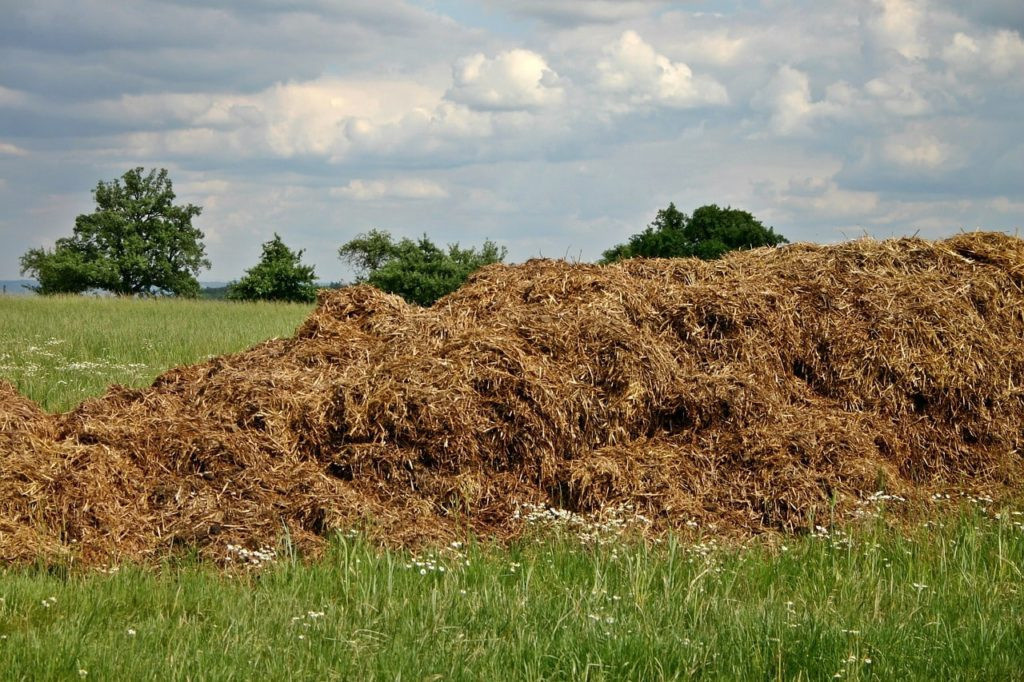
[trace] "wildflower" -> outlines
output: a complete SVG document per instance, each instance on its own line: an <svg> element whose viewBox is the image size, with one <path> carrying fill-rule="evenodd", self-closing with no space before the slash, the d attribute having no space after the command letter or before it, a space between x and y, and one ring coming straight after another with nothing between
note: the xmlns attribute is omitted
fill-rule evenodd
<svg viewBox="0 0 1024 682"><path fill-rule="evenodd" d="M137 634L135 629L133 628L128 628L126 632L126 633L129 637L133 637Z"/></svg>
<svg viewBox="0 0 1024 682"><path fill-rule="evenodd" d="M914 582L916 583L912 583L912 587L917 590L920 591L927 589L927 585Z"/></svg>
<svg viewBox="0 0 1024 682"><path fill-rule="evenodd" d="M88 675L88 671L84 669L79 669L78 672L79 677L84 678Z"/></svg>

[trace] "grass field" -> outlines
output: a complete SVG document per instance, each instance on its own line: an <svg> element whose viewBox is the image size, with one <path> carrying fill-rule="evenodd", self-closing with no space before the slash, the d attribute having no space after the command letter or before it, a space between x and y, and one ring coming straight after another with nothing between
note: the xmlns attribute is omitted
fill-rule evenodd
<svg viewBox="0 0 1024 682"><path fill-rule="evenodd" d="M1024 659L1024 514L987 508L985 499L953 501L938 503L932 523L898 531L886 526L884 505L858 529L724 547L708 537L645 544L634 539L587 546L563 533L541 528L512 548L487 544L443 548L417 556L375 549L351 533L337 535L325 559L306 563L282 545L262 568L228 571L182 558L155 569L124 566L105 573L55 568L0 568L0 679L692 679L978 679L1020 679ZM113 381L141 386L168 366L242 348L265 338L290 334L309 307L158 301L0 298L1 374L50 410L65 409Z"/></svg>
<svg viewBox="0 0 1024 682"><path fill-rule="evenodd" d="M137 300L112 298L0 296L0 376L49 411L65 411L88 397L101 394L110 383L145 387L161 372L174 366L201 361L209 356L238 351L272 337L290 336L313 307L300 304L240 303L162 299Z"/></svg>

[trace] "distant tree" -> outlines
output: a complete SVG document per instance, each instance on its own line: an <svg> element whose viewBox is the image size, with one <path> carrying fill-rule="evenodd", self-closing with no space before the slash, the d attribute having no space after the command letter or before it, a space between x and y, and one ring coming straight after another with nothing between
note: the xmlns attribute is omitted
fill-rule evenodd
<svg viewBox="0 0 1024 682"><path fill-rule="evenodd" d="M659 210L655 218L644 231L633 235L625 244L619 244L603 253L601 262L606 264L633 257L658 258L696 257L708 260L719 258L728 251L754 248L762 246L775 246L788 241L770 227L766 227L749 212L730 208L722 208L713 204L697 208L691 217L679 211L671 202L666 209Z"/></svg>
<svg viewBox="0 0 1024 682"><path fill-rule="evenodd" d="M485 241L479 251L474 248L462 249L456 244L448 245L446 250L438 247L425 236L416 241L406 238L396 242L387 231L372 230L344 244L339 250L339 257L352 265L359 272L357 281L369 283L387 292L397 294L410 302L427 306L461 286L473 271L483 266L503 261L507 252L489 240Z"/></svg>
<svg viewBox="0 0 1024 682"><path fill-rule="evenodd" d="M127 171L121 178L108 182L100 181L93 193L97 207L93 213L80 215L76 218L72 236L58 239L52 252L39 248L30 250L21 257L21 273L33 276L39 284L34 289L40 294L80 293L89 289L100 289L124 296L166 294L195 297L200 289L196 276L201 268L210 267L202 241L204 234L192 225L192 219L200 214L202 209L191 204L174 205L175 194L166 169L152 170L144 176L142 167Z"/></svg>
<svg viewBox="0 0 1024 682"><path fill-rule="evenodd" d="M259 263L247 271L242 279L227 286L227 298L233 300L269 300L299 302L311 302L316 300L315 267L301 264L303 250L293 251L284 244L279 235L275 233L273 239L262 245L262 256Z"/></svg>

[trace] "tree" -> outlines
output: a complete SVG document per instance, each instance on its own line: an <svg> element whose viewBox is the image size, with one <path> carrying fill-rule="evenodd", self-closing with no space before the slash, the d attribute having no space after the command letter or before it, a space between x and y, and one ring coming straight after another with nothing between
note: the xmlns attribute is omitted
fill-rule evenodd
<svg viewBox="0 0 1024 682"><path fill-rule="evenodd" d="M617 245L603 253L601 262L606 264L632 257L660 258L697 257L707 260L719 258L729 251L767 246L775 246L788 241L770 227L766 227L750 213L729 207L723 209L713 204L697 208L691 217L679 211L671 202L666 209L659 210L655 218L644 231L633 235L627 243Z"/></svg>
<svg viewBox="0 0 1024 682"><path fill-rule="evenodd" d="M262 256L259 263L247 271L242 279L227 286L227 298L233 300L271 300L297 302L313 302L316 298L315 267L301 264L302 250L294 252L285 245L276 232L272 241L265 242L262 246Z"/></svg>
<svg viewBox="0 0 1024 682"><path fill-rule="evenodd" d="M210 268L202 241L204 233L192 225L192 219L200 215L202 208L191 204L175 205L173 187L165 169L152 170L146 175L141 167L128 171L119 179L108 182L100 181L93 192L96 208L93 213L77 216L72 236L58 239L53 250L31 249L21 257L21 272L32 276L39 282L35 289L40 294L80 293L89 289L101 289L123 296L166 294L194 297L201 291L196 276L201 268Z"/></svg>
<svg viewBox="0 0 1024 682"><path fill-rule="evenodd" d="M456 244L448 245L447 250L439 248L425 236L416 241L406 238L396 242L387 231L372 230L357 237L340 247L338 256L359 270L357 281L371 284L389 293L396 293L410 302L427 306L461 286L473 271L486 265L503 261L508 252L487 239L479 251L474 248L462 249Z"/></svg>

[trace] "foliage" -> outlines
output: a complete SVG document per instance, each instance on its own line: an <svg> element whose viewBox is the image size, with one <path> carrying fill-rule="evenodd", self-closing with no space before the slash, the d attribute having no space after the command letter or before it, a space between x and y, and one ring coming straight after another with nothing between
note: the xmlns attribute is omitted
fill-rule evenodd
<svg viewBox="0 0 1024 682"><path fill-rule="evenodd" d="M655 218L643 232L633 235L627 243L617 245L603 253L601 263L610 263L632 257L663 258L696 257L707 260L715 259L732 250L748 249L763 246L776 246L787 241L783 236L766 227L750 213L739 209L723 208L713 204L697 208L691 217L679 211L671 202L666 209L659 210Z"/></svg>
<svg viewBox="0 0 1024 682"><path fill-rule="evenodd" d="M238 282L231 283L228 287L227 298L233 300L266 300L296 302L312 302L316 300L315 267L301 264L303 250L293 251L284 244L279 235L275 233L273 240L263 243L261 260L257 265L246 271L246 275Z"/></svg>
<svg viewBox="0 0 1024 682"><path fill-rule="evenodd" d="M93 192L96 208L93 213L78 215L72 236L58 239L52 251L39 248L30 250L21 257L21 273L32 275L39 283L35 290L42 294L80 293L90 289L101 289L123 296L166 294L193 297L198 295L200 289L196 276L201 268L209 268L202 241L204 234L192 225L192 219L201 214L201 208L192 204L175 205L173 187L165 168L143 175L143 168L139 167L128 171L119 179L108 182L100 181Z"/></svg>
<svg viewBox="0 0 1024 682"><path fill-rule="evenodd" d="M387 231L372 230L344 244L339 250L339 256L359 271L358 281L368 283L390 293L398 294L410 302L428 306L443 296L457 289L478 268L503 261L507 250L486 239L479 251L474 248L462 249L456 244L448 245L447 250L439 248L425 236L416 241L406 238L396 242Z"/></svg>

